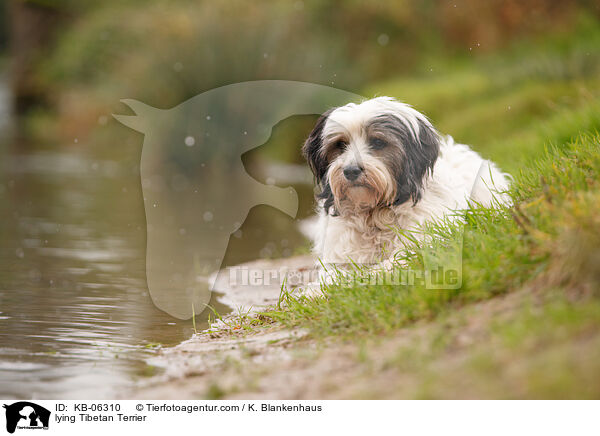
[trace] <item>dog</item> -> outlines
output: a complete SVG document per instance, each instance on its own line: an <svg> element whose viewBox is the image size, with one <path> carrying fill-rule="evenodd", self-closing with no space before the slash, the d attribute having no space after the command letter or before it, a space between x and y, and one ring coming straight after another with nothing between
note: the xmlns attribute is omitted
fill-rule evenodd
<svg viewBox="0 0 600 436"><path fill-rule="evenodd" d="M442 136L425 116L410 106L389 97L377 97L357 104L353 103L329 110L322 115L302 147L302 152L315 177L318 189L316 197L318 210L317 222L312 231L314 251L322 263L341 265L352 263L365 264L381 263L406 246L405 234L421 235L423 225L444 219L453 219L458 211L467 209L472 201L486 207L491 207L511 203L508 193L510 176L463 144L456 144L451 136Z"/></svg>

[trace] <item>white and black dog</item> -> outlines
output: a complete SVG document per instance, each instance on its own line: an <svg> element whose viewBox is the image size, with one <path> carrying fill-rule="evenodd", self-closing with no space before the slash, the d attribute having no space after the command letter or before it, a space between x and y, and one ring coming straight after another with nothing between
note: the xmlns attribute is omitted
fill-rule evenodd
<svg viewBox="0 0 600 436"><path fill-rule="evenodd" d="M466 209L471 200L488 207L508 202L509 176L465 145L455 143L451 137L442 137L425 116L410 106L388 97L379 97L356 104L350 104L327 111L319 119L303 147L303 152L320 188L317 196L319 215L313 234L315 253L324 264L369 263L380 263L405 246L397 229L404 231L417 231L422 224L457 214L457 210Z"/></svg>

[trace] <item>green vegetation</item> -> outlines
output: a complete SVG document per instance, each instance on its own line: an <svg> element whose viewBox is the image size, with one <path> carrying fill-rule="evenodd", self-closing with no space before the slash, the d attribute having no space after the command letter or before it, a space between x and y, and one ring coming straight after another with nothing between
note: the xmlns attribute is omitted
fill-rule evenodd
<svg viewBox="0 0 600 436"><path fill-rule="evenodd" d="M560 65L564 39L573 32L592 49L597 41L585 34L595 25L595 9L584 0L578 0L557 6L553 0L513 2L496 2L482 6L479 0L462 0L459 8L445 1L351 2L308 0L294 2L276 1L265 5L237 0L222 2L182 0L119 1L115 0L79 2L64 0L57 2L30 0L29 5L52 5L65 19L43 56L33 65L31 82L45 94L46 105L32 110L27 119L27 130L38 140L70 143L77 137L82 145L88 137L105 147L114 142L115 125L104 117L123 110L119 99L134 98L160 108L172 107L201 92L226 84L250 80L275 79L299 80L329 85L357 92L361 90L390 93L431 111L434 118L458 96L463 103L469 103L469 93L476 93L481 102L517 76L537 81L536 75L572 74L571 68L588 68L585 53L572 54L582 62L572 61L566 69ZM538 61L536 57L510 71L495 67L492 52L523 39L537 49L546 45L558 52L556 56ZM473 59L489 58L487 69L474 70L469 66ZM412 82L397 82L396 77L417 72L420 78ZM390 86L365 86L382 80L391 80ZM455 72L462 64L471 74ZM555 39L543 44L550 34ZM515 48L514 58L522 54ZM121 138L124 130L116 127Z"/></svg>
<svg viewBox="0 0 600 436"><path fill-rule="evenodd" d="M600 127L600 52L596 49L600 44L600 26L597 21L582 20L575 34L555 36L538 45L527 43L515 44L505 52L473 59L459 67L451 65L438 67L440 71L426 73L418 77L382 82L369 87L362 94L367 96L387 94L395 96L411 104L429 116L441 132L451 135L461 142L474 145L479 152L499 163L504 170L516 174L529 161L539 157L545 145L567 143L581 132L593 131Z"/></svg>
<svg viewBox="0 0 600 436"><path fill-rule="evenodd" d="M356 396L362 398L402 397L431 399L474 398L584 399L597 398L600 394L598 379L600 350L600 303L599 299L573 300L560 289L546 289L541 292L521 291L485 304L469 305L458 311L448 311L437 318L435 322L412 325L403 329L399 338L383 341L378 347L370 349L362 358L364 371L372 383L366 382Z"/></svg>
<svg viewBox="0 0 600 436"><path fill-rule="evenodd" d="M463 284L459 290L428 290L418 283L413 286L369 285L351 287L336 285L323 286L328 299L296 298L287 293L285 301L289 309L269 314L291 325L308 325L321 334L344 333L377 333L401 327L422 318L431 318L446 309L469 302L492 297L528 285L534 286L537 277L543 287L549 286L544 280L557 286L564 286L565 291L597 297L598 276L596 270L600 246L599 242L600 222L597 218L600 195L600 149L600 135L585 135L561 148L552 147L543 158L516 177L512 194L516 204L514 208L497 211L474 207L466 214L463 256ZM463 230L458 226L449 229L436 224L429 229L436 237L449 237ZM422 255L406 256L410 266L415 269L424 267Z"/></svg>
<svg viewBox="0 0 600 436"><path fill-rule="evenodd" d="M515 206L494 211L475 206L467 212L464 238L462 287L458 290L427 290L421 283L410 286L376 285L327 285L322 288L328 299L313 299L284 293L285 309L272 311L267 315L288 325L308 327L317 335L358 335L389 332L423 319L430 319L470 302L479 301L526 287L533 289L558 289L571 297L592 299L589 308L597 307L599 276L597 270L600 251L598 208L600 197L600 56L593 46L600 36L598 26L581 26L581 34L567 39L557 39L545 50L517 47L501 56L497 55L463 66L453 74L417 79L402 79L372 86L365 94L388 94L401 96L429 115L442 132L452 134L459 141L475 144L477 150L496 161L516 177L511 192ZM440 223L427 230L438 240L452 239L462 232L461 226ZM414 254L402 259L413 269L423 268L423 254Z"/></svg>
<svg viewBox="0 0 600 436"><path fill-rule="evenodd" d="M23 4L54 6L65 20L39 58L28 60L28 82L44 96L19 121L36 146L81 148L117 160L139 161L139 135L112 121L110 113L123 113L120 98L135 98L155 107L170 108L204 91L235 82L268 79L298 80L334 86L368 96L389 95L409 103L428 116L441 132L471 146L514 176L513 206L492 210L474 206L465 213L466 226L439 223L426 229L440 245L463 236L462 286L455 290L427 290L424 285L324 285L325 298L300 297L284 290L280 306L258 316L242 312L224 319L224 328L205 332L210 339L230 334L240 336L283 326L307 329L310 339L351 339L358 349L355 363L361 370L343 381L355 382L366 374L368 389L355 395L365 397L506 397L600 397L600 143L600 22L597 8L587 1L524 0L519 2L461 0L461 8L445 1L351 2L311 0L262 4L242 1L139 0L91 2L31 0ZM277 125L269 142L255 152L261 158L300 163L299 145L315 120L296 116ZM423 246L413 254L405 253L399 268L423 269ZM206 397L221 398L228 393L219 379L208 386ZM373 338L384 340L388 352L373 351ZM154 375L156 368L148 366L141 375ZM154 351L161 344L149 343L145 347ZM215 311L209 321L222 317Z"/></svg>

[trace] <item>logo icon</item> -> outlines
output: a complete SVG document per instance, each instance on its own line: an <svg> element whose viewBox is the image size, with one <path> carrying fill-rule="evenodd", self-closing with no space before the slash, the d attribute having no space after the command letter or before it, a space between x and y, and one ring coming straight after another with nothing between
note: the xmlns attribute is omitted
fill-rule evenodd
<svg viewBox="0 0 600 436"><path fill-rule="evenodd" d="M9 433L14 433L16 429L48 429L50 416L51 412L43 407L31 402L22 401L7 405L2 405L6 410L6 428Z"/></svg>

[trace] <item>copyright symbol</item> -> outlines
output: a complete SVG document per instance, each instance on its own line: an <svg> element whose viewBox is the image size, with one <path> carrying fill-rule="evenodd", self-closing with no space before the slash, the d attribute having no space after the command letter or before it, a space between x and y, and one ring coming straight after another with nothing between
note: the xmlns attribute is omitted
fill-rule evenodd
<svg viewBox="0 0 600 436"><path fill-rule="evenodd" d="M139 411L143 411L143 404L137 404L136 406L136 410Z"/></svg>

